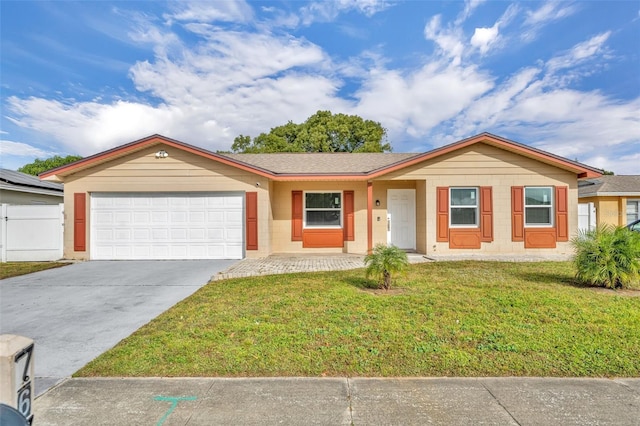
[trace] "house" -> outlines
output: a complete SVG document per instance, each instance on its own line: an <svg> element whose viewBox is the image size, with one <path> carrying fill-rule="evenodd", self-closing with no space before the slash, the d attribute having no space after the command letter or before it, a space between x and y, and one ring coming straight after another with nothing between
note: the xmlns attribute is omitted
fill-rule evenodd
<svg viewBox="0 0 640 426"><path fill-rule="evenodd" d="M32 204L58 204L63 202L63 185L55 182L42 181L38 177L15 171L2 168L0 171L0 203L5 204L27 205Z"/></svg>
<svg viewBox="0 0 640 426"><path fill-rule="evenodd" d="M554 254L570 252L569 237L577 230L578 178L601 177L601 170L487 133L481 134L428 152L417 154L377 153L322 153L218 154L156 134L43 173L40 178L64 183L66 218L64 256L73 259L174 259L263 257L273 253L366 253L380 242L420 253L519 253Z"/></svg>
<svg viewBox="0 0 640 426"><path fill-rule="evenodd" d="M615 226L624 226L640 218L640 175L604 175L596 178L580 180L578 186L579 204L587 209L595 213L594 222L598 224L609 224Z"/></svg>

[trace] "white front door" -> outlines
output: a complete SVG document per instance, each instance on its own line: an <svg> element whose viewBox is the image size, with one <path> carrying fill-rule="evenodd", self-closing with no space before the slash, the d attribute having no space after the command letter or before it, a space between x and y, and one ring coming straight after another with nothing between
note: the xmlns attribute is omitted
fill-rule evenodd
<svg viewBox="0 0 640 426"><path fill-rule="evenodd" d="M388 211L387 224L388 236L387 241L389 245L394 245L405 250L416 250L416 214L415 193L415 189L389 189L387 192L387 213Z"/></svg>

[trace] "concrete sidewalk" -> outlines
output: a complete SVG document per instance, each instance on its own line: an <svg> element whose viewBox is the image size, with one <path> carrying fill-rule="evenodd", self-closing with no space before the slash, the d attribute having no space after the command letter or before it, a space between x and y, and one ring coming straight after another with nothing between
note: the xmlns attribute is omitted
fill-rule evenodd
<svg viewBox="0 0 640 426"><path fill-rule="evenodd" d="M160 378L125 379L112 378L88 379L70 379L35 400L34 409L36 425L273 425L423 425L427 424L458 425L482 424L499 425L640 425L640 379L478 378L401 378L397 379L353 378Z"/></svg>

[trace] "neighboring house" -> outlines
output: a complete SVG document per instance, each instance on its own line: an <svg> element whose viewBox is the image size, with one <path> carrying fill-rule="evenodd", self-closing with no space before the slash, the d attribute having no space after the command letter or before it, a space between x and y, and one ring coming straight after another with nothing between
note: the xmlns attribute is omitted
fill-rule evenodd
<svg viewBox="0 0 640 426"><path fill-rule="evenodd" d="M0 204L26 205L35 204L58 204L63 202L63 185L59 183L44 181L40 180L38 177L15 171L6 169L0 169Z"/></svg>
<svg viewBox="0 0 640 426"><path fill-rule="evenodd" d="M595 213L595 222L598 224L610 224L616 226L624 226L640 218L640 175L605 175L592 179L588 179L579 181L579 203L582 205L588 204Z"/></svg>
<svg viewBox="0 0 640 426"><path fill-rule="evenodd" d="M66 224L64 257L75 259L169 259L262 257L274 253L366 253L379 242L422 253L571 253L569 238L577 230L578 178L601 177L601 170L486 133L421 154L373 153L320 153L218 154L158 135L151 136L43 173L41 178L65 183Z"/></svg>

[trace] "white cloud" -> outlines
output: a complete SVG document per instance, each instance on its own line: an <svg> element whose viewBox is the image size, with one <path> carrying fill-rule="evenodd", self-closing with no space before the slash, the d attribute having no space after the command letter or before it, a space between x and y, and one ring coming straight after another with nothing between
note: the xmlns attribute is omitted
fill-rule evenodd
<svg viewBox="0 0 640 426"><path fill-rule="evenodd" d="M439 49L436 55L450 58L454 65L459 65L461 62L465 47L463 42L464 36L461 29L457 27L442 28L441 22L442 18L441 15L434 15L426 25L424 31L424 35L427 40L431 40L435 42Z"/></svg>
<svg viewBox="0 0 640 426"><path fill-rule="evenodd" d="M482 54L484 54L488 51L490 46L495 42L498 37L499 31L497 24L492 27L488 28L476 28L474 34L471 39L471 45L479 49Z"/></svg>
<svg viewBox="0 0 640 426"><path fill-rule="evenodd" d="M576 45L566 53L557 56L548 61L547 64L548 69L552 72L565 68L568 68L592 59L595 55L600 55L606 52L605 44L612 32L608 31L607 32L599 34L586 41L580 43Z"/></svg>
<svg viewBox="0 0 640 426"><path fill-rule="evenodd" d="M180 21L201 22L249 22L253 17L253 10L244 0L226 0L224 1L181 1L173 3L174 11L169 14L165 14L165 18L170 24L174 20Z"/></svg>
<svg viewBox="0 0 640 426"><path fill-rule="evenodd" d="M391 2L384 0L336 0L332 1L321 1L313 2L301 8L299 12L301 19L302 25L309 25L314 22L330 22L334 20L342 13L353 10L363 14L368 17L370 17L386 9L391 6Z"/></svg>
<svg viewBox="0 0 640 426"><path fill-rule="evenodd" d="M55 155L55 153L41 149L25 143L8 140L0 140L0 157L11 156L26 157L41 158L43 159Z"/></svg>
<svg viewBox="0 0 640 426"><path fill-rule="evenodd" d="M596 158L606 148L605 160L640 140L640 96L625 102L596 91L581 91L572 86L610 56L608 31L598 34L550 58L537 58L505 77L477 63L478 53L487 54L504 45L516 32L508 28L521 6L510 6L491 27L477 28L473 36L464 33L459 17L444 23L441 14L428 19L423 36L437 46L433 54L412 68L400 68L375 49L339 62L313 42L255 23L259 32L223 29L204 20L184 19L179 30L190 32L187 38L171 27L154 25L154 20L138 22L132 32L138 41L152 46L155 58L137 63L128 71L140 98L147 94L155 103L133 100L80 102L8 97L6 113L18 125L60 140L67 152L88 155L156 132L209 149L229 149L235 135L254 135L291 120L299 123L319 109L355 114L383 123L397 152L424 150L487 130L583 161ZM348 9L368 14L387 4L344 2L317 4L310 14L312 20L331 19ZM532 29L565 16L573 10L571 5L546 3L527 16L526 29ZM346 97L339 94L346 81L359 85ZM470 1L459 16L469 16L481 2ZM622 173L619 166L592 164ZM632 165L633 154L623 164ZM284 17L274 10L273 17ZM184 41L196 38L197 44Z"/></svg>
<svg viewBox="0 0 640 426"><path fill-rule="evenodd" d="M476 8L487 0L465 0L465 6L462 12L461 12L456 20L455 24L458 25L462 24L468 17L472 15Z"/></svg>
<svg viewBox="0 0 640 426"><path fill-rule="evenodd" d="M536 38L543 27L555 21L560 20L572 15L578 10L574 3L564 2L549 0L542 4L538 9L527 11L523 29L521 35L522 40L529 42Z"/></svg>

